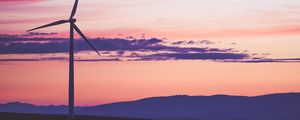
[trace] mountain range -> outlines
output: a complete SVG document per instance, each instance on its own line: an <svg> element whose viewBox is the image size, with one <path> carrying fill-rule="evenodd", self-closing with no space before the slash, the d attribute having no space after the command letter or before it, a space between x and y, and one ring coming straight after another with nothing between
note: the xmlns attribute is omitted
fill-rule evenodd
<svg viewBox="0 0 300 120"><path fill-rule="evenodd" d="M300 93L282 93L280 94L272 94L252 97L244 96L215 95L211 96L193 96L181 95L162 97L154 97L142 99L134 101L113 103L93 106L86 106L76 107L76 114L80 115L103 116L118 117L141 118L151 119L172 120L300 120ZM16 102L12 102L4 104L0 104L0 112L27 113L50 114L67 114L67 106L38 106L31 104Z"/></svg>

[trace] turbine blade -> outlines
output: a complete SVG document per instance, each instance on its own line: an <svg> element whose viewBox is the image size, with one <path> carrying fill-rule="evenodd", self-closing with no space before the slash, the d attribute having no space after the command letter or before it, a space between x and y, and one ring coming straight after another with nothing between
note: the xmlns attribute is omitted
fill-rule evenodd
<svg viewBox="0 0 300 120"><path fill-rule="evenodd" d="M60 20L55 22L42 26L32 29L26 31L28 32L32 31L43 28L57 25L62 24L69 22L70 21L64 20Z"/></svg>
<svg viewBox="0 0 300 120"><path fill-rule="evenodd" d="M74 28L77 33L85 40L94 51L96 51L99 56L101 56L99 52L97 50L90 42L81 31L74 23Z"/></svg>
<svg viewBox="0 0 300 120"><path fill-rule="evenodd" d="M77 9L78 4L78 0L75 0L75 2L73 6L72 12L70 18L71 19L75 16Z"/></svg>

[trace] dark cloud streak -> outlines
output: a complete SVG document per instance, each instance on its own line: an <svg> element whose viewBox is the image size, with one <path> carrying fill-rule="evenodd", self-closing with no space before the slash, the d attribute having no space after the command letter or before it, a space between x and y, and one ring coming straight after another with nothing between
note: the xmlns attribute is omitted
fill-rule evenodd
<svg viewBox="0 0 300 120"><path fill-rule="evenodd" d="M251 56L247 54L238 52L238 51L231 49L207 48L179 46L178 45L174 46L165 44L166 42L160 39L155 38L149 39L139 39L131 40L116 38L97 38L93 39L90 39L91 43L100 51L105 52L109 52L110 58L92 59L77 59L77 61L122 61L118 57L125 58L128 60L137 60L141 61L154 60L242 60L250 58ZM29 54L48 54L67 53L69 48L69 39L65 38L60 38L26 37L18 35L0 35L0 55L15 54L20 54L24 55ZM75 39L75 50L77 53L91 50L87 43L81 39ZM2 59L2 61L33 61L56 60L68 60L62 57L55 58L47 57L49 58L29 59ZM31 33L32 36L39 35L48 35L53 33ZM204 41L198 41L198 43L203 44L213 44L206 40ZM196 43L187 40L186 44L194 44ZM111 52L115 52L117 54L112 54ZM131 53L131 55L125 54L127 53Z"/></svg>
<svg viewBox="0 0 300 120"><path fill-rule="evenodd" d="M279 59L274 59L262 58L260 59L253 59L247 60L231 61L225 61L228 62L235 62L250 63L300 63L300 58L295 58Z"/></svg>
<svg viewBox="0 0 300 120"><path fill-rule="evenodd" d="M53 33L55 32L50 33L46 33L34 32L30 32L28 33L20 36L28 37L37 36L45 36L56 35L59 33Z"/></svg>
<svg viewBox="0 0 300 120"><path fill-rule="evenodd" d="M206 48L187 47L169 46L163 45L163 41L159 39L154 38L145 40L145 39L138 40L134 40L118 39L119 38L111 39L106 39L98 38L96 39L91 39L91 41L95 46L98 50L105 51L169 51L182 53L195 52L225 52L232 51L228 49ZM48 53L63 53L68 52L68 47L69 43L68 39L64 38L21 38L17 36L3 35L0 38L0 43L7 43L5 44L0 44L0 54L27 54ZM90 50L89 46L83 40L79 39L80 40L75 40L75 50L78 52ZM39 41L48 41L45 43L39 43ZM25 42L28 41L38 41L33 43L31 42Z"/></svg>

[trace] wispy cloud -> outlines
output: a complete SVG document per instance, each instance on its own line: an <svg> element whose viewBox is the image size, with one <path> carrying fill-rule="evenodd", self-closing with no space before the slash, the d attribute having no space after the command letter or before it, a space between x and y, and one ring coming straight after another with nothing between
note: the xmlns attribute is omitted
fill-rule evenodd
<svg viewBox="0 0 300 120"><path fill-rule="evenodd" d="M47 36L56 35L59 33L55 33L53 32L49 33L35 32L31 32L21 35L22 36L28 37L37 36Z"/></svg>
<svg viewBox="0 0 300 120"><path fill-rule="evenodd" d="M136 55L134 56L139 56L141 58L136 60L144 60L148 61L155 60L223 60L233 60L233 61L237 60L241 60L246 59L250 57L248 54L238 53L232 53L228 52L222 53L210 53L204 52L206 53L163 53L159 54L145 55Z"/></svg>
<svg viewBox="0 0 300 120"><path fill-rule="evenodd" d="M192 40L186 41L188 40L182 40L184 41L179 41L171 43L174 45L187 45L202 44L210 45L217 44L215 42L207 40L203 40L197 41Z"/></svg>
<svg viewBox="0 0 300 120"><path fill-rule="evenodd" d="M263 58L254 58L256 59L241 60L224 60L221 62L234 62L249 63L300 63L300 58L289 58L279 59Z"/></svg>

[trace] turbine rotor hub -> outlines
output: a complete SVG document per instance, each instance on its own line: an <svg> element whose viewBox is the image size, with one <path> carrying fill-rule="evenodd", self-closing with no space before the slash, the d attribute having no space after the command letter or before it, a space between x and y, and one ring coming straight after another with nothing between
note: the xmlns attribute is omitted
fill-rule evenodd
<svg viewBox="0 0 300 120"><path fill-rule="evenodd" d="M75 23L77 20L73 18L69 20L71 23Z"/></svg>

